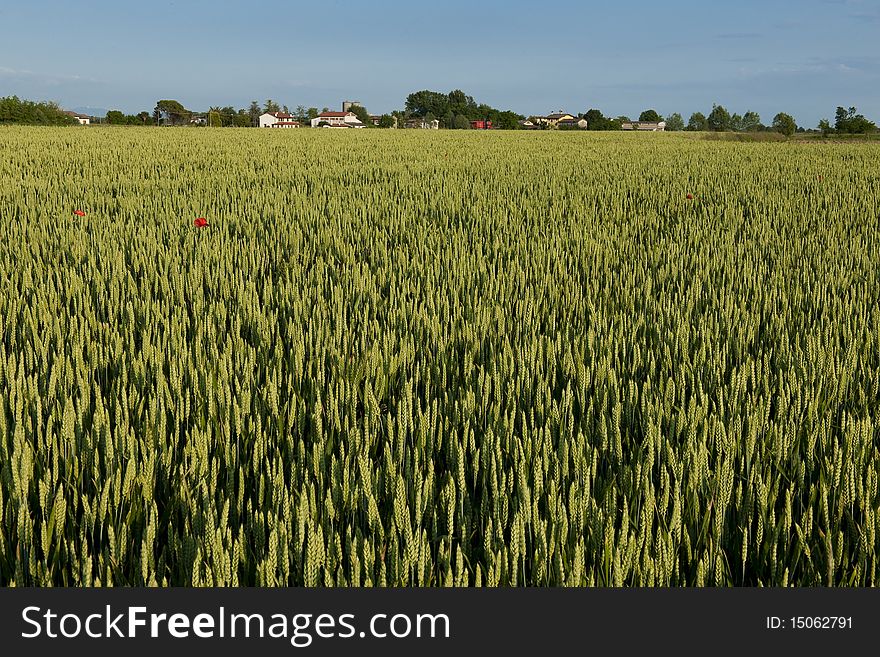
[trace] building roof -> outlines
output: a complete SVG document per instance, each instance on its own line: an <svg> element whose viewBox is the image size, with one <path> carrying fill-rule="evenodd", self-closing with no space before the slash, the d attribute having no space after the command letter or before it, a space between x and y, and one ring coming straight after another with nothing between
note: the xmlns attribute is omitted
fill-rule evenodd
<svg viewBox="0 0 880 657"><path fill-rule="evenodd" d="M621 123L621 129L628 130L628 129L641 130L657 130L661 128L665 128L666 124L665 122L628 121Z"/></svg>
<svg viewBox="0 0 880 657"><path fill-rule="evenodd" d="M326 112L319 114L317 118L340 118L348 116L352 116L355 114L352 112L341 112L330 111Z"/></svg>
<svg viewBox="0 0 880 657"><path fill-rule="evenodd" d="M545 118L552 119L561 119L564 117L568 116L572 116L571 114L567 113L553 113L555 114L550 114Z"/></svg>
<svg viewBox="0 0 880 657"><path fill-rule="evenodd" d="M88 115L82 114L76 112L70 111L65 111L64 113L70 116L80 118L92 118Z"/></svg>

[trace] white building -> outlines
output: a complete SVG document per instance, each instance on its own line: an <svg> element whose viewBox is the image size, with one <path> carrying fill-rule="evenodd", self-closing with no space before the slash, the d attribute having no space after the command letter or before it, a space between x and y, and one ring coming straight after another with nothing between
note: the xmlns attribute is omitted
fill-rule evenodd
<svg viewBox="0 0 880 657"><path fill-rule="evenodd" d="M90 117L87 115L80 114L71 111L67 111L64 113L77 119L80 125L90 125Z"/></svg>
<svg viewBox="0 0 880 657"><path fill-rule="evenodd" d="M294 116L290 114L279 112L265 113L259 117L259 128L297 128L302 127L300 123L296 121Z"/></svg>
<svg viewBox="0 0 880 657"><path fill-rule="evenodd" d="M665 131L666 123L662 121L660 122L647 122L631 121L621 123L621 130L642 131Z"/></svg>
<svg viewBox="0 0 880 657"><path fill-rule="evenodd" d="M322 127L341 128L364 128L365 126L353 112L347 111L343 112L324 112L320 114L315 118L311 120L311 127L319 127L320 124L326 124Z"/></svg>

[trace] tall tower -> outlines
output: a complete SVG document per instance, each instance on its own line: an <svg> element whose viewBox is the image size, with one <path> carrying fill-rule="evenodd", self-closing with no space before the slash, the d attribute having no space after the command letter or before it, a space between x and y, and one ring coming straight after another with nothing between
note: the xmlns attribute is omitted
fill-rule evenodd
<svg viewBox="0 0 880 657"><path fill-rule="evenodd" d="M353 106L361 106L361 102L354 100L345 100L342 104L342 112L349 112Z"/></svg>

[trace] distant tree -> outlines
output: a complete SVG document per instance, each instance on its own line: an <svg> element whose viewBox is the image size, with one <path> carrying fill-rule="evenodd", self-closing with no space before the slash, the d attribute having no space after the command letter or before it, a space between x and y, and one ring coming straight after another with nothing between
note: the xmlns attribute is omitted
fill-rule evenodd
<svg viewBox="0 0 880 657"><path fill-rule="evenodd" d="M620 115L615 119L613 119L619 123L624 123L631 122L631 120L628 116L624 115Z"/></svg>
<svg viewBox="0 0 880 657"><path fill-rule="evenodd" d="M708 129L715 131L726 131L731 129L731 118L729 113L723 106L715 104L707 119Z"/></svg>
<svg viewBox="0 0 880 657"><path fill-rule="evenodd" d="M257 127L259 124L259 118L262 113L262 109L257 101L252 101L249 108L248 112L250 119L250 123L252 127Z"/></svg>
<svg viewBox="0 0 880 657"><path fill-rule="evenodd" d="M286 114L290 114L290 111L287 105L283 105L282 109L281 111Z"/></svg>
<svg viewBox="0 0 880 657"><path fill-rule="evenodd" d="M454 129L471 129L470 121L467 116L461 114L457 114L454 119L453 126Z"/></svg>
<svg viewBox="0 0 880 657"><path fill-rule="evenodd" d="M743 122L743 117L737 113L733 113L730 118L730 129L736 132L740 132L744 131Z"/></svg>
<svg viewBox="0 0 880 657"><path fill-rule="evenodd" d="M159 100L154 110L154 117L158 123L162 123L166 125L180 125L188 122L193 112L187 110L178 100Z"/></svg>
<svg viewBox="0 0 880 657"><path fill-rule="evenodd" d="M588 130L599 130L604 129L600 126L606 119L601 111L592 107L581 117L587 120L588 124Z"/></svg>
<svg viewBox="0 0 880 657"><path fill-rule="evenodd" d="M465 116L470 119L482 118L482 112L477 110L477 106L473 98L457 88L456 90L448 92L447 98L448 104L448 109L456 114L460 114ZM440 115L442 112L432 112L436 115Z"/></svg>
<svg viewBox="0 0 880 657"><path fill-rule="evenodd" d="M380 116L378 127L381 128L393 128L395 123L394 119L395 118L388 114L384 114Z"/></svg>
<svg viewBox="0 0 880 657"><path fill-rule="evenodd" d="M140 111L136 116L136 118L140 124L145 125L150 121L151 117L150 113L145 111Z"/></svg>
<svg viewBox="0 0 880 657"><path fill-rule="evenodd" d="M658 122L663 121L663 117L657 113L654 109L649 109L642 112L639 116L639 122Z"/></svg>
<svg viewBox="0 0 880 657"><path fill-rule="evenodd" d="M368 126L372 126L372 121L370 117L369 113L366 108L360 105L351 105L350 111L356 115L359 121L363 123Z"/></svg>
<svg viewBox="0 0 880 657"><path fill-rule="evenodd" d="M113 125L126 125L126 117L122 111L116 110L109 110L106 115L106 123Z"/></svg>
<svg viewBox="0 0 880 657"><path fill-rule="evenodd" d="M320 111L315 107L311 107L306 110L306 118L308 122L318 117Z"/></svg>
<svg viewBox="0 0 880 657"><path fill-rule="evenodd" d="M876 125L872 122L862 115L857 113L856 107L850 107L848 110L842 107L837 107L836 114L835 128L838 133L861 134L872 132L876 130Z"/></svg>
<svg viewBox="0 0 880 657"><path fill-rule="evenodd" d="M763 128L759 114L753 111L746 111L742 118L741 125L741 130L749 132L759 131Z"/></svg>
<svg viewBox="0 0 880 657"><path fill-rule="evenodd" d="M669 115L666 119L666 131L681 131L685 129L685 125L682 117L680 113L675 112Z"/></svg>
<svg viewBox="0 0 880 657"><path fill-rule="evenodd" d="M833 132L834 132L834 128L832 128L828 119L824 118L819 121L817 128L821 133L823 137L826 137Z"/></svg>
<svg viewBox="0 0 880 657"><path fill-rule="evenodd" d="M309 118L307 114L307 109L302 105L298 105L293 112L295 119L301 123L305 123L309 121Z"/></svg>
<svg viewBox="0 0 880 657"><path fill-rule="evenodd" d="M251 112L247 109L242 108L237 111L232 118L232 125L235 127L252 127L253 124L251 116Z"/></svg>
<svg viewBox="0 0 880 657"><path fill-rule="evenodd" d="M587 120L588 124L587 130L594 131L620 130L620 125L619 120L612 119L605 117L601 111L597 109L589 109L582 117Z"/></svg>
<svg viewBox="0 0 880 657"><path fill-rule="evenodd" d="M772 126L774 130L787 136L791 136L796 132L797 128L796 122L792 116L786 113L778 113L773 120Z"/></svg>
<svg viewBox="0 0 880 657"><path fill-rule="evenodd" d="M424 90L408 94L405 104L405 111L421 117L430 112L438 116L442 116L451 111L449 104L449 96L440 92Z"/></svg>
<svg viewBox="0 0 880 657"><path fill-rule="evenodd" d="M694 112L690 117L687 125L686 130L691 131L704 131L708 130L708 123L706 117L700 112Z"/></svg>
<svg viewBox="0 0 880 657"><path fill-rule="evenodd" d="M506 130L512 130L520 128L519 123L523 116L509 110L507 111L500 111L495 113L492 119L493 121L493 127Z"/></svg>
<svg viewBox="0 0 880 657"><path fill-rule="evenodd" d="M208 127L222 127L222 121L219 109L212 109L208 112Z"/></svg>
<svg viewBox="0 0 880 657"><path fill-rule="evenodd" d="M264 105L263 109L263 113L276 113L281 111L279 104L271 99L267 99Z"/></svg>
<svg viewBox="0 0 880 657"><path fill-rule="evenodd" d="M37 102L19 99L16 95L7 97L0 97L0 124L52 125L60 126L67 125L77 125L78 121L73 117L65 113L57 104L49 102Z"/></svg>
<svg viewBox="0 0 880 657"><path fill-rule="evenodd" d="M440 92L425 90L412 93L407 97L405 106L406 114L411 117L425 118L430 114L441 123L444 128L454 128L456 116L464 116L468 121L479 120L487 120L492 122L494 127L506 129L514 129L518 127L517 122L524 117L510 110L500 110L484 103L477 104L474 98L459 89L455 89L446 94Z"/></svg>

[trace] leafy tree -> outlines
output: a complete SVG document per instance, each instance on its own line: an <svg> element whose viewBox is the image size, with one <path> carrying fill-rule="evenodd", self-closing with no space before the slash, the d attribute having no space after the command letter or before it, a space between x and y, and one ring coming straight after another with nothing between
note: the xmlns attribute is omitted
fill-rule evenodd
<svg viewBox="0 0 880 657"><path fill-rule="evenodd" d="M271 99L267 99L264 105L263 109L263 113L276 113L281 111L280 105Z"/></svg>
<svg viewBox="0 0 880 657"><path fill-rule="evenodd" d="M739 113L734 113L730 119L730 129L734 131L739 132L744 131L743 122L743 118Z"/></svg>
<svg viewBox="0 0 880 657"><path fill-rule="evenodd" d="M470 121L467 116L461 114L457 114L454 119L453 126L454 129L471 129Z"/></svg>
<svg viewBox="0 0 880 657"><path fill-rule="evenodd" d="M142 111L136 115L136 118L140 124L145 125L149 122L151 117L149 113L150 112Z"/></svg>
<svg viewBox="0 0 880 657"><path fill-rule="evenodd" d="M222 121L220 113L218 109L211 109L208 114L208 123L209 127L222 127Z"/></svg>
<svg viewBox="0 0 880 657"><path fill-rule="evenodd" d="M694 112L690 117L687 125L686 130L691 131L704 131L708 130L708 122L705 116L700 112Z"/></svg>
<svg viewBox="0 0 880 657"><path fill-rule="evenodd" d="M642 112L639 116L639 122L659 122L663 120L662 116L657 113L654 109L649 109Z"/></svg>
<svg viewBox="0 0 880 657"><path fill-rule="evenodd" d="M741 124L741 128L743 131L752 132L759 131L763 128L759 114L753 111L746 111L742 118Z"/></svg>
<svg viewBox="0 0 880 657"><path fill-rule="evenodd" d="M303 105L299 105L294 109L293 114L296 120L303 124L309 121L307 110Z"/></svg>
<svg viewBox="0 0 880 657"><path fill-rule="evenodd" d="M469 122L473 120L487 120L492 122L494 127L509 129L516 129L522 116L510 110L504 111L492 107L486 103L479 104L470 96L460 89L455 89L446 94L428 90L411 93L407 98L405 106L407 115L425 118L430 114L435 118L440 118L441 125L445 128L455 128L456 116L464 116Z"/></svg>
<svg viewBox="0 0 880 657"><path fill-rule="evenodd" d="M313 119L317 118L320 113L316 107L311 107L306 110L307 121L311 121Z"/></svg>
<svg viewBox="0 0 880 657"><path fill-rule="evenodd" d="M423 116L429 112L439 115L444 115L449 111L449 99L447 95L442 93L428 90L424 90L408 94L405 104L406 112L415 114L419 116Z"/></svg>
<svg viewBox="0 0 880 657"><path fill-rule="evenodd" d="M680 113L675 112L669 115L666 119L666 131L681 131L685 129L685 125L682 117Z"/></svg>
<svg viewBox="0 0 880 657"><path fill-rule="evenodd" d="M710 114L707 118L708 129L715 131L725 131L731 129L731 118L729 113L723 106L715 104Z"/></svg>
<svg viewBox="0 0 880 657"><path fill-rule="evenodd" d="M126 122L126 117L121 111L117 110L109 110L106 115L106 123L113 125L125 125L127 121Z"/></svg>
<svg viewBox="0 0 880 657"><path fill-rule="evenodd" d="M836 114L835 128L838 133L861 134L872 132L876 129L876 125L861 114L858 115L856 107L850 107L848 110L842 107L837 107Z"/></svg>
<svg viewBox="0 0 880 657"><path fill-rule="evenodd" d="M158 123L163 123L166 125L180 125L186 123L190 119L192 112L188 110L177 100L159 100L154 110L154 117Z"/></svg>
<svg viewBox="0 0 880 657"><path fill-rule="evenodd" d="M378 128L394 128L394 117L388 114L384 114L380 116L379 121Z"/></svg>
<svg viewBox="0 0 880 657"><path fill-rule="evenodd" d="M494 127L501 129L510 130L519 129L519 121L524 117L514 112L509 110L495 112L492 119Z"/></svg>
<svg viewBox="0 0 880 657"><path fill-rule="evenodd" d="M582 117L588 121L588 130L600 131L611 130L618 130L620 127L619 121L605 117L601 111L597 109L589 109Z"/></svg>
<svg viewBox="0 0 880 657"><path fill-rule="evenodd" d="M64 112L57 104L50 102L37 102L20 99L16 96L0 97L0 124L52 125L59 126L78 124L77 120Z"/></svg>
<svg viewBox="0 0 880 657"><path fill-rule="evenodd" d="M257 101L252 101L248 111L250 119L250 123L252 127L257 127L259 124L259 118L262 113L261 107Z"/></svg>
<svg viewBox="0 0 880 657"><path fill-rule="evenodd" d="M797 128L796 122L792 116L786 113L778 113L773 120L772 126L774 130L787 136L791 136L796 132Z"/></svg>
<svg viewBox="0 0 880 657"><path fill-rule="evenodd" d="M827 137L830 134L834 132L834 128L832 128L828 119L824 118L819 121L817 128L821 133L823 137Z"/></svg>
<svg viewBox="0 0 880 657"><path fill-rule="evenodd" d="M356 115L359 121L363 123L368 126L372 126L372 121L370 117L369 113L366 108L360 105L351 105L350 111Z"/></svg>

